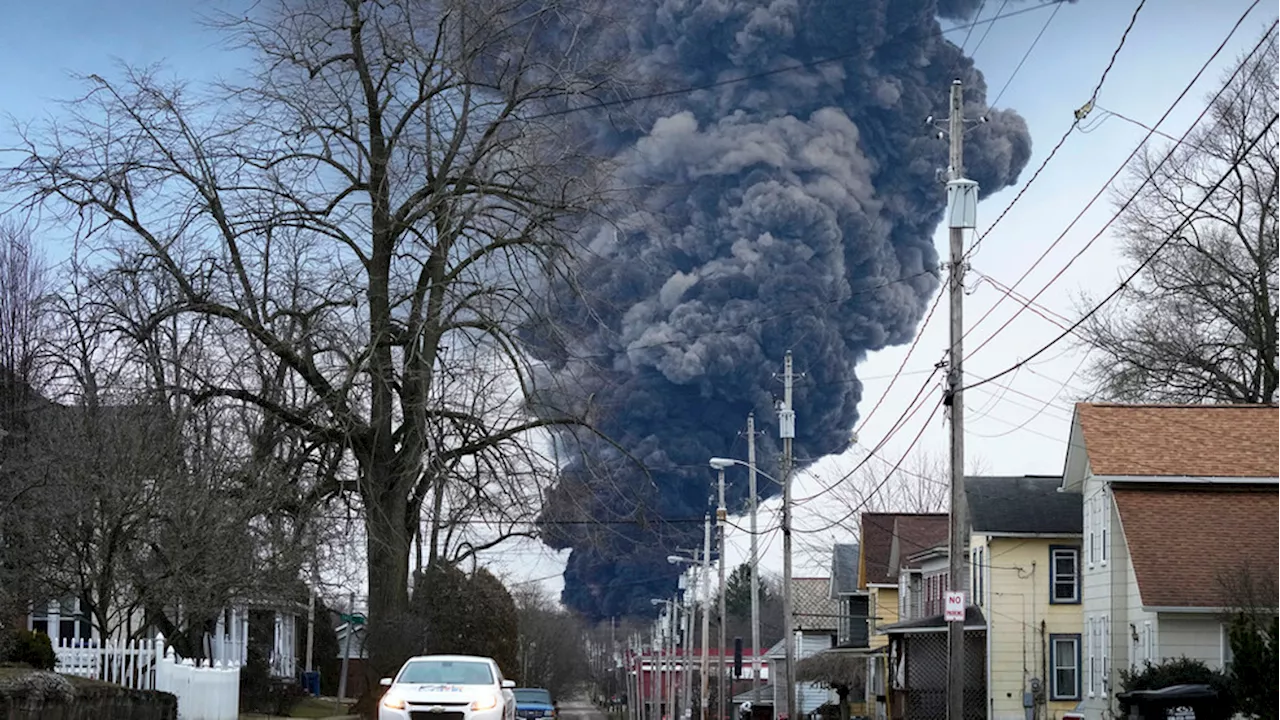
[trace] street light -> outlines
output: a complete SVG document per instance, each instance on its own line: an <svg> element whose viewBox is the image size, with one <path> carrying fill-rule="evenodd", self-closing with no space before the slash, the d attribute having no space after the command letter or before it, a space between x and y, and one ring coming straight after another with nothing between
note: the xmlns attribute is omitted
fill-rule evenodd
<svg viewBox="0 0 1280 720"><path fill-rule="evenodd" d="M673 670L673 666L668 649L674 642L674 632L670 632L671 638L671 643L666 640L675 620L676 605L674 600L653 598L649 601L655 606L665 606L669 609L668 620L664 621L660 618L659 623L659 653L657 659L658 670L656 677L658 685L657 717L660 719L664 717L663 709L664 703L668 706L674 706L673 693L668 691L668 684Z"/></svg>
<svg viewBox="0 0 1280 720"><path fill-rule="evenodd" d="M684 651L681 663L682 672L681 676L682 684L680 705L689 712L690 718L692 720L692 673L690 669L691 652L694 641L694 625L697 606L696 595L692 588L697 588L699 573L699 562L696 558L697 551L684 551L696 556L692 558L678 555L671 555L666 558L669 564L691 564L692 578L687 597L690 611L686 612L685 637ZM703 629L702 654L704 658L707 651L706 635L707 635L705 623ZM707 619L707 610L704 599L703 612L703 620ZM685 576L681 574L682 582Z"/></svg>
<svg viewBox="0 0 1280 720"><path fill-rule="evenodd" d="M759 568L757 523L758 501L755 479L757 473L776 483L777 479L757 468L753 461L746 462L732 458L712 457L709 462L713 468L718 469L735 465L746 467L749 471L750 519L751 616L752 628L752 695L753 703L758 702L761 677L760 640L760 627L758 602L759 592ZM789 593L789 581L783 591ZM751 433L755 430L753 424L748 426ZM754 443L750 449L754 451Z"/></svg>

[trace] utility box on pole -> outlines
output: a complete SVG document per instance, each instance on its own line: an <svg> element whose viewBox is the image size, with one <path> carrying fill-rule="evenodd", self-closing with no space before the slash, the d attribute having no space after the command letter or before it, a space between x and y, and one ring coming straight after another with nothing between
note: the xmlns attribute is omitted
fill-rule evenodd
<svg viewBox="0 0 1280 720"><path fill-rule="evenodd" d="M979 184L975 181L964 178L951 180L947 184L947 213L948 227L952 229L976 229L976 224Z"/></svg>

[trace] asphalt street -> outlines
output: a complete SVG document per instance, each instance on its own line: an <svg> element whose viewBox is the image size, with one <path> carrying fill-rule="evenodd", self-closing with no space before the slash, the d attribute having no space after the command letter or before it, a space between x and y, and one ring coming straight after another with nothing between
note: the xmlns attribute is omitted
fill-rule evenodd
<svg viewBox="0 0 1280 720"><path fill-rule="evenodd" d="M563 720L604 720L605 715L587 699L573 699L560 702L560 715Z"/></svg>

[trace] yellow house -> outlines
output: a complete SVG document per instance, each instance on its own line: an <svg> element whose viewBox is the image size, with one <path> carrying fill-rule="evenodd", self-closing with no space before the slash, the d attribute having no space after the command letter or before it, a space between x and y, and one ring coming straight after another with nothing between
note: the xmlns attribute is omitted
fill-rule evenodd
<svg viewBox="0 0 1280 720"><path fill-rule="evenodd" d="M858 571L857 589L867 593L869 638L869 648L873 653L869 660L867 687L867 703L874 718L888 717L890 710L887 692L888 677L887 654L888 637L881 629L899 622L902 616L902 599L899 592L900 569L911 566L908 557L919 550L945 542L948 532L948 515L939 513L863 513L860 517Z"/></svg>
<svg viewBox="0 0 1280 720"><path fill-rule="evenodd" d="M1060 720L1066 712L1074 711L1082 698L1082 634L1080 549L1083 519L1081 494L1060 491L1061 477L1021 477L967 477L965 490L970 524L970 590L973 603L980 608L987 621L987 717L993 720Z"/></svg>
<svg viewBox="0 0 1280 720"><path fill-rule="evenodd" d="M878 629L898 622L901 615L899 592L899 571L908 564L908 556L946 541L948 530L948 515L940 513L863 513L860 520L859 589L866 591L869 597L869 613L872 617L870 636L870 648L880 648L888 644L888 637Z"/></svg>

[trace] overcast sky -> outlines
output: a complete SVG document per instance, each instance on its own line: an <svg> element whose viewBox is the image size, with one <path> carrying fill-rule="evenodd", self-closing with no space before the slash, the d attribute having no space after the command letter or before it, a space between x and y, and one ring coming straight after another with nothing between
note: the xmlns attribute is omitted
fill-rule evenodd
<svg viewBox="0 0 1280 720"><path fill-rule="evenodd" d="M1006 298L989 317L978 322L1004 295L984 275L1005 286L1013 285L1059 236L1146 134L1143 128L1095 109L1091 120L1069 138L1060 153L973 255L966 299L967 375L982 379L1021 361L1058 335L1079 313L1081 292L1102 295L1113 289L1121 276L1112 235L1106 233L1084 249L1115 210L1105 197L1081 218L1016 289L1025 296L1035 295L1063 270L1036 302L1039 312L1025 311L976 352L1020 307ZM21 122L58 111L52 100L73 97L80 87L71 74L113 73L119 60L132 64L164 63L173 75L200 82L233 71L240 61L217 34L199 25L197 8L209 5L188 0L131 0L122 3L58 0L9 5L0 34L0 66L10 69L0 87L0 108ZM998 21L975 54L977 66L986 76L991 98L1013 77L998 105L1014 109L1028 121L1035 152L1018 185L986 199L979 207L979 232L983 232L1007 206L1089 98L1137 4L1137 0L1082 0L1074 4L1031 12ZM983 471L992 474L1060 474L1072 404L1091 390L1079 371L1084 356L1063 342L1009 376L966 393L966 447ZM1149 125L1157 121L1252 3L1245 1L1162 0L1146 3L1098 98L1099 106ZM796 498L809 498L852 468L865 451L883 441L944 353L948 342L945 301L926 326L895 387L885 396L889 378L908 356L906 346L876 353L858 369L865 384L862 417L884 396L882 406L857 429L858 445L847 455L819 460L797 481ZM1276 17L1276 5L1260 2L1221 54L1160 129L1176 138L1190 125L1226 71ZM539 581L558 596L560 558L533 543L524 543L493 552L486 560L512 581ZM945 457L948 433L941 413L924 422L941 395L937 379L928 384L923 408L886 442L880 456L896 462L923 427L919 446ZM848 512L826 495L797 507L797 527L807 546L848 538L838 531L804 534ZM776 573L782 565L776 531L761 537L765 568ZM827 575L826 558L806 552L797 557L797 575ZM731 530L729 560L736 563L746 556L747 535ZM776 527L776 500L766 503L760 527ZM1013 71L1052 14L1054 18L1016 76ZM0 128L0 148L14 145L12 132ZM940 255L947 256L946 229L936 235ZM776 428L773 418L759 418L762 429ZM11 164L16 156L0 152L0 164ZM981 27L968 42L969 50L978 44ZM986 16L1003 3L987 2Z"/></svg>

